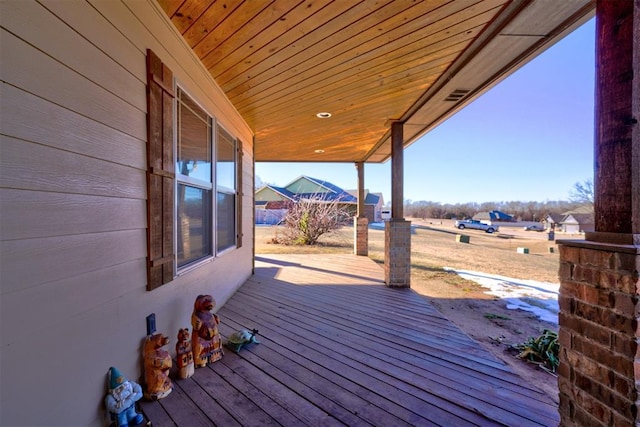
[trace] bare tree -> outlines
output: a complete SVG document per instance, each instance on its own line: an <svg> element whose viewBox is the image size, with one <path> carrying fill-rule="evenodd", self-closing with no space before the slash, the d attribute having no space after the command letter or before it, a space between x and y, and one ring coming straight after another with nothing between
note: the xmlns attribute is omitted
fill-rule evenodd
<svg viewBox="0 0 640 427"><path fill-rule="evenodd" d="M594 193L593 182L590 178L582 182L576 182L570 192L570 201L581 204L585 205L589 205L593 206L594 200Z"/></svg>
<svg viewBox="0 0 640 427"><path fill-rule="evenodd" d="M304 198L294 203L282 221L284 228L278 230L274 241L283 244L311 245L316 244L318 240L322 235L330 232L338 228L351 216L347 208L336 199L332 200L326 200L320 195L315 195L308 198Z"/></svg>

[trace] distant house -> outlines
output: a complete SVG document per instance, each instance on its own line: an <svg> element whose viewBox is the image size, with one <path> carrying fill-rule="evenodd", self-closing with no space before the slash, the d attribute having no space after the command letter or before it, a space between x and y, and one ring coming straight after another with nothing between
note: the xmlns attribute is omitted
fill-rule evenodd
<svg viewBox="0 0 640 427"><path fill-rule="evenodd" d="M278 224L284 217L291 204L295 202L295 195L285 188L267 185L256 190L255 196L255 224L272 225Z"/></svg>
<svg viewBox="0 0 640 427"><path fill-rule="evenodd" d="M258 189L255 194L256 224L277 224L283 218L291 204L304 199L312 199L322 202L336 201L345 206L352 215L356 215L357 205L357 191L346 191L330 182L302 175L283 187L267 185ZM380 212L383 204L382 194L378 193L370 193L367 189L365 199L365 213L370 222L380 221L381 216Z"/></svg>
<svg viewBox="0 0 640 427"><path fill-rule="evenodd" d="M542 220L542 222L545 226L545 228L549 230L554 229L560 230L561 226L560 225L565 216L564 214L560 214L552 213L553 214L548 214L545 219Z"/></svg>
<svg viewBox="0 0 640 427"><path fill-rule="evenodd" d="M372 193L367 189L365 189L365 210L364 215L368 218L369 222L380 222L382 219L382 210L384 205L384 201L382 193ZM357 198L357 190L346 190L352 195Z"/></svg>
<svg viewBox="0 0 640 427"><path fill-rule="evenodd" d="M591 232L595 230L595 221L592 207L582 207L574 210L563 213L563 218L560 223L560 231L567 233L574 233Z"/></svg>
<svg viewBox="0 0 640 427"><path fill-rule="evenodd" d="M475 214L472 218L472 219L480 221L490 221L491 219L490 215L488 211L482 211L484 212L479 212Z"/></svg>
<svg viewBox="0 0 640 427"><path fill-rule="evenodd" d="M511 222L514 220L512 216L497 210L493 210L488 212L480 212L474 215L472 219L482 221L490 221L495 222L493 221L506 222Z"/></svg>
<svg viewBox="0 0 640 427"><path fill-rule="evenodd" d="M327 181L322 180L302 175L284 187L284 188L294 194L297 200L304 199L313 199L321 201L339 201L340 203L355 206L358 199L341 188Z"/></svg>
<svg viewBox="0 0 640 427"><path fill-rule="evenodd" d="M256 190L255 197L256 208L261 207L259 208L267 209L267 205L270 204L270 208L274 208L277 204L279 208L289 202L293 202L295 199L295 195L283 187L278 187L270 185L266 185Z"/></svg>
<svg viewBox="0 0 640 427"><path fill-rule="evenodd" d="M592 214L571 214L566 216L563 220L561 224L561 231L568 233L590 232L595 230L594 218Z"/></svg>

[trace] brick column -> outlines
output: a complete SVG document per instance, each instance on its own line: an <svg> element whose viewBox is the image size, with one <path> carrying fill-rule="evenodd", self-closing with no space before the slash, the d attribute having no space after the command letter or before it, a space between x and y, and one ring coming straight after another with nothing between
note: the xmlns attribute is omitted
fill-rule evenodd
<svg viewBox="0 0 640 427"><path fill-rule="evenodd" d="M368 219L365 217L360 218L358 217L354 217L354 254L361 256L368 256Z"/></svg>
<svg viewBox="0 0 640 427"><path fill-rule="evenodd" d="M640 384L639 323L640 306L638 295L640 263L640 248L633 245L621 245L574 241L566 241L559 245L561 263L559 272L561 284L559 301L560 347L559 385L561 426L635 426L640 420L638 416L638 388Z"/></svg>
<svg viewBox="0 0 640 427"><path fill-rule="evenodd" d="M598 0L596 4L596 65L594 201L595 231L587 233L585 241L560 241L560 353L559 380L561 426L640 426L639 406L640 368L639 286L640 251L640 0L626 1Z"/></svg>
<svg viewBox="0 0 640 427"><path fill-rule="evenodd" d="M411 259L410 260L411 244L411 222L403 219L393 219L385 222L385 263L384 267L385 273L385 282L388 287L410 287Z"/></svg>

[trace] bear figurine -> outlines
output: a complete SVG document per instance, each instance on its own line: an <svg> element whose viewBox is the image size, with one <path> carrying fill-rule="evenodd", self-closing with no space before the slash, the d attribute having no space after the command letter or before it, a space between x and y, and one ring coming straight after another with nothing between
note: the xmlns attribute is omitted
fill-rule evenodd
<svg viewBox="0 0 640 427"><path fill-rule="evenodd" d="M178 377L181 379L186 379L191 377L194 373L194 364L191 339L190 333L188 327L179 329L176 346L177 363L178 369Z"/></svg>
<svg viewBox="0 0 640 427"><path fill-rule="evenodd" d="M223 358L223 352L221 338L218 330L219 318L212 311L215 306L215 301L211 295L199 295L194 302L194 309L191 320L192 326L192 348L195 367L200 368Z"/></svg>
<svg viewBox="0 0 640 427"><path fill-rule="evenodd" d="M169 395L172 390L172 383L169 377L169 372L172 366L172 360L168 351L161 348L169 343L169 338L160 333L147 336L144 346L144 363L145 385L144 397L149 400L156 400L161 399Z"/></svg>

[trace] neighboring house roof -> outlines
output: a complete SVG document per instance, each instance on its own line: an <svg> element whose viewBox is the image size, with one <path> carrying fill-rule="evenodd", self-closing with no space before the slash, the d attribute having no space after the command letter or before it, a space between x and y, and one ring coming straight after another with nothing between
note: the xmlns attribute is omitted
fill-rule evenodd
<svg viewBox="0 0 640 427"><path fill-rule="evenodd" d="M311 181L316 183L321 186L328 188L330 190L335 193L346 193L346 191L339 187L327 181L318 179L303 175L302 178L305 178Z"/></svg>
<svg viewBox="0 0 640 427"><path fill-rule="evenodd" d="M561 221L558 221L562 224L571 223L576 224L594 224L594 211L592 206L584 205L586 206L581 206L573 210L562 213L563 217Z"/></svg>
<svg viewBox="0 0 640 427"><path fill-rule="evenodd" d="M338 192L342 190L338 187L325 181L302 175L292 181L285 186L288 190L295 194L310 193Z"/></svg>
<svg viewBox="0 0 640 427"><path fill-rule="evenodd" d="M491 219L490 213L485 211L486 212L479 212L471 218L478 220L487 220Z"/></svg>
<svg viewBox="0 0 640 427"><path fill-rule="evenodd" d="M573 213L568 215L563 219L561 223L566 224L594 224L594 215L589 213Z"/></svg>
<svg viewBox="0 0 640 427"><path fill-rule="evenodd" d="M270 185L265 185L256 191L256 205L263 205L265 201L259 198L260 192L270 191L280 196L284 199L288 199L294 201L302 199L314 199L320 201L338 201L342 203L357 204L357 190L345 191L340 187L328 181L303 175L288 183L285 187L281 187ZM382 203L382 193L371 193L366 190L365 205L377 205Z"/></svg>
<svg viewBox="0 0 640 427"><path fill-rule="evenodd" d="M383 204L383 202L382 193L372 193L365 189L365 205L374 205ZM354 190L347 190L348 193L357 198L357 194L358 190Z"/></svg>
<svg viewBox="0 0 640 427"><path fill-rule="evenodd" d="M488 212L480 212L473 216L473 219L481 220L504 221L512 221L513 217L503 212L497 210L493 210Z"/></svg>
<svg viewBox="0 0 640 427"><path fill-rule="evenodd" d="M493 210L488 213L491 215L492 220L510 221L513 220L513 216L497 210Z"/></svg>
<svg viewBox="0 0 640 427"><path fill-rule="evenodd" d="M357 203L357 198L336 185L327 181L303 175L286 185L283 189L288 192L293 200L306 199L314 199L324 201L339 201L342 203ZM300 189L305 190L300 192Z"/></svg>
<svg viewBox="0 0 640 427"><path fill-rule="evenodd" d="M331 192L319 193L300 193L295 195L296 200L305 199L312 199L320 201L338 201L344 203L357 203L357 198L344 191L338 193Z"/></svg>
<svg viewBox="0 0 640 427"><path fill-rule="evenodd" d="M295 194L291 192L287 189L283 187L280 187L270 186L270 188L287 198L293 200L296 196Z"/></svg>
<svg viewBox="0 0 640 427"><path fill-rule="evenodd" d="M563 213L562 215L579 214L589 214L593 215L594 211L594 210L593 206L589 205L584 205L578 207L574 209Z"/></svg>
<svg viewBox="0 0 640 427"><path fill-rule="evenodd" d="M562 214L553 213L547 215L547 222L552 223L561 223L565 216L566 215Z"/></svg>
<svg viewBox="0 0 640 427"><path fill-rule="evenodd" d="M368 205L377 205L382 199L382 195L379 193L368 193L365 198L365 204Z"/></svg>
<svg viewBox="0 0 640 427"><path fill-rule="evenodd" d="M255 191L257 196L262 192L271 191L282 197L284 199L295 200L296 195L287 189L283 187L279 187L271 185L266 185ZM256 203L257 203L261 200L257 200Z"/></svg>

